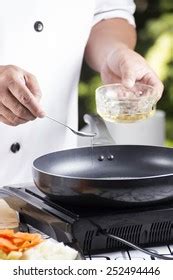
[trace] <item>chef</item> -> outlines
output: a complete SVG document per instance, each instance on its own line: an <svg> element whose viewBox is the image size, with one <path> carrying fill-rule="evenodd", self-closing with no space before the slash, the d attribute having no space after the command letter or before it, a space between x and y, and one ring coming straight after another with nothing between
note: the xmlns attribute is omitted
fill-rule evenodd
<svg viewBox="0 0 173 280"><path fill-rule="evenodd" d="M154 86L161 97L163 86L156 75L141 56L132 50L135 45L136 39L135 26L133 14L135 10L135 6L133 0L89 0L85 1L77 0L65 0L61 1L55 0L26 0L4 1L0 0L1 4L0 15L0 137L0 186L31 181L32 175L31 171L33 159L41 155L58 150L75 147L77 141L75 136L65 128L54 123L44 117L46 114L76 129L78 121L78 97L77 88L79 80L81 65L83 58L94 69L100 73L103 83L123 82L127 86L132 87L136 80Z"/></svg>

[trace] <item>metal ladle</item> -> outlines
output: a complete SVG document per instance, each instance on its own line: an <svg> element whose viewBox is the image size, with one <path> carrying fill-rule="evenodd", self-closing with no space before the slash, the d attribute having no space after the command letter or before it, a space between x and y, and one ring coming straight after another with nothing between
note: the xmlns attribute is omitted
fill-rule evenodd
<svg viewBox="0 0 173 280"><path fill-rule="evenodd" d="M79 131L77 131L73 129L67 125L66 125L63 123L51 117L46 115L45 117L63 126L67 128L73 132L75 134L79 136L86 137L92 137L96 136L96 133L87 133Z"/></svg>

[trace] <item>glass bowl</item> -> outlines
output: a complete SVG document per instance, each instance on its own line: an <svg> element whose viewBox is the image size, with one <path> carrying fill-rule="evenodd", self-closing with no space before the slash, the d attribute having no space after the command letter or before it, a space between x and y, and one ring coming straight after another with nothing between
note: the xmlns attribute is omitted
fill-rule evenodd
<svg viewBox="0 0 173 280"><path fill-rule="evenodd" d="M140 120L144 120L153 115L156 109L156 104L159 99L158 93L156 91L153 87L145 84L137 83L131 89L127 88L121 84L110 84L102 86L96 89L96 106L97 112L104 120L112 122L134 122Z"/></svg>

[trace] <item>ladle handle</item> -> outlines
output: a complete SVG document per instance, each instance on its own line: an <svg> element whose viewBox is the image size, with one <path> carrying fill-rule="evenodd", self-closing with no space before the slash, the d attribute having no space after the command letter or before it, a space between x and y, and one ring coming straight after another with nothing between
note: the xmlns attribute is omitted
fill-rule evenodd
<svg viewBox="0 0 173 280"><path fill-rule="evenodd" d="M89 126L90 130L96 132L96 135L93 140L93 144L96 145L114 145L116 144L109 132L103 120L100 116L96 115L93 115L85 114L83 118L84 118L85 124L86 122Z"/></svg>

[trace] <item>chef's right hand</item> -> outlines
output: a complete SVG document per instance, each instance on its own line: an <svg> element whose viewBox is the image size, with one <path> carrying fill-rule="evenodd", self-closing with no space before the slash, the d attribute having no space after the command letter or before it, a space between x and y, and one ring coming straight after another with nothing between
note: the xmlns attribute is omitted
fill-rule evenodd
<svg viewBox="0 0 173 280"><path fill-rule="evenodd" d="M0 122L2 122L9 125L16 126L20 124L26 123L28 121L33 120L37 117L44 117L45 114L41 107L39 103L41 96L41 91L39 85L35 76L16 66L12 65L8 65L6 66L0 66Z"/></svg>

